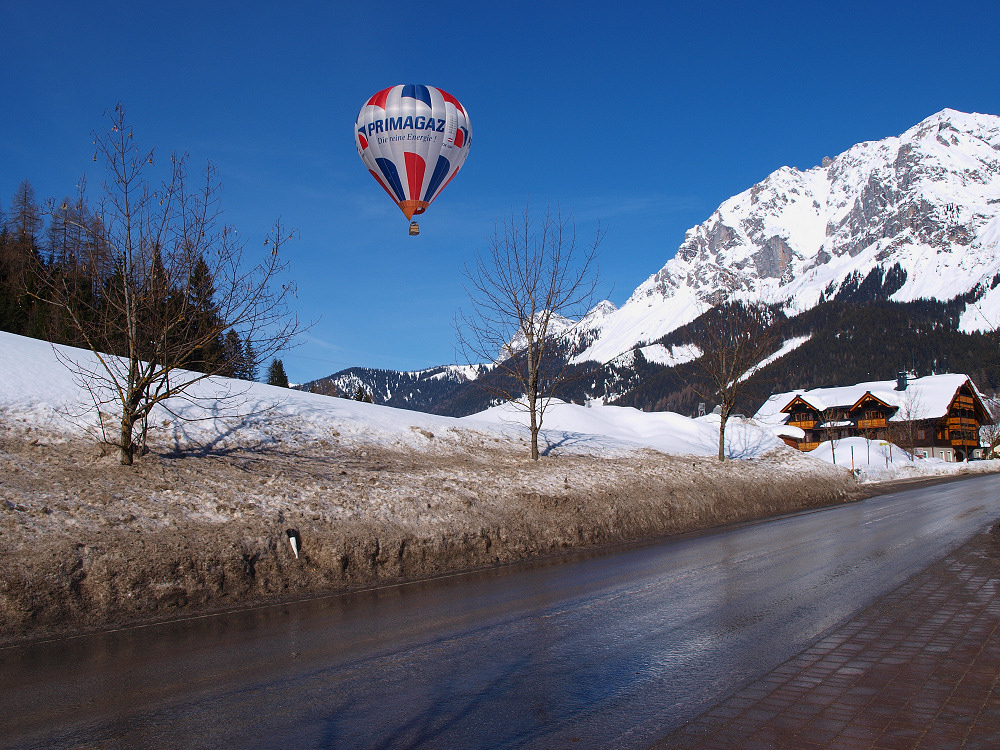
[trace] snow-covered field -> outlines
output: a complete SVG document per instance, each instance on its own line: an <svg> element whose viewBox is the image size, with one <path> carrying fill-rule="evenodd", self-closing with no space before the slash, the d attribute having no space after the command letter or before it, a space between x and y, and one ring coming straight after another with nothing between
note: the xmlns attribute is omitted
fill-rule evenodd
<svg viewBox="0 0 1000 750"><path fill-rule="evenodd" d="M440 454L442 441L458 447L487 442L516 450L528 441L527 414L505 405L460 420L223 378L211 378L195 386L188 397L176 398L153 410L149 431L151 443L176 451L284 446L316 446L335 438L339 447L401 449ZM56 352L89 368L96 366L91 353L0 332L0 421L49 432L55 440L100 435L101 419L91 405L91 395L56 357ZM714 456L717 452L719 417L713 414L695 420L670 412L646 413L631 408L599 405L581 406L553 401L546 412L540 448L548 454L620 457L646 448L670 455ZM862 478L872 481L970 470L970 465L912 458L897 446L870 445L861 438L839 441L834 452L826 443L806 457L862 471ZM727 423L727 456L736 459L753 459L785 447L769 429L736 417ZM997 461L971 463L972 470L998 470ZM110 435L114 435L114 420L105 415Z"/></svg>
<svg viewBox="0 0 1000 750"><path fill-rule="evenodd" d="M440 444L429 442L426 432L453 442L487 440L516 446L528 439L525 413L503 406L459 420L223 378L213 378L196 385L188 398L172 399L154 410L149 424L152 444L170 444L176 451L210 445L219 450L235 447L314 445L335 435L341 445L439 452ZM75 436L100 433L100 421L88 392L55 357L55 351L89 368L96 366L90 353L0 332L0 416L4 421ZM644 413L631 408L595 405L588 408L554 401L545 414L542 449L548 453L621 456L647 447L665 454L711 456L717 452L719 425L710 418L696 421L673 413ZM739 421L730 425L729 453L737 458L754 458L783 445L769 433ZM113 435L113 423L105 417Z"/></svg>
<svg viewBox="0 0 1000 750"><path fill-rule="evenodd" d="M924 458L910 454L899 446L876 440L869 441L862 437L853 437L836 441L832 446L829 441L821 443L809 456L850 469L855 472L861 481L869 483L911 478L942 476L973 473L987 473L1000 471L1000 460L973 461L968 463L958 462L946 462L939 458Z"/></svg>

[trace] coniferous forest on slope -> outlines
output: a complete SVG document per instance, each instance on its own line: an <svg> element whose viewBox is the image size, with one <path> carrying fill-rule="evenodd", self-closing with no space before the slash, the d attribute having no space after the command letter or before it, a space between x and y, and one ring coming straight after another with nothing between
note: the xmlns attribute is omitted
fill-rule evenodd
<svg viewBox="0 0 1000 750"><path fill-rule="evenodd" d="M81 346L82 342L65 310L52 303L52 292L55 287L67 286L86 296L87 305L81 305L95 315L115 316L116 274L121 272L110 261L102 262L100 255L108 251L100 240L103 234L99 217L83 198L38 202L29 181L23 181L9 203L9 211L0 211L0 330L61 344ZM250 380L258 378L258 361L251 342L220 325L219 311L212 302L215 281L206 262L193 263L190 276L180 281L183 287L164 290L164 304L193 322L184 329L189 336L202 337L201 332L219 330L218 334L192 349L183 364L188 369ZM113 354L126 354L126 342L113 334L123 328L112 324L107 327L109 332L106 348ZM92 275L93 268L101 268L100 275Z"/></svg>
<svg viewBox="0 0 1000 750"><path fill-rule="evenodd" d="M950 371L969 375L980 389L989 395L1000 388L1000 338L997 333L963 333L958 330L958 318L967 303L961 300L946 302L927 300L901 303L879 300L860 303L833 300L778 323L775 339L779 346L785 340L808 335L812 338L756 374L749 382L740 409L753 414L771 393L880 380L893 380L899 371L911 371L919 376ZM637 385L615 403L647 410L667 410L694 414L705 390L690 364L667 369L645 363ZM688 343L690 334L687 326L660 340L666 346Z"/></svg>

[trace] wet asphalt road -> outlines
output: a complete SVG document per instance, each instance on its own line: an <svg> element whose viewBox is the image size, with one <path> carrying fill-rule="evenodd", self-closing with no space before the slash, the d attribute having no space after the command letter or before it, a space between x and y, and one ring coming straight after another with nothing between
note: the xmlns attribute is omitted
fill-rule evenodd
<svg viewBox="0 0 1000 750"><path fill-rule="evenodd" d="M862 502L614 553L171 624L0 650L0 747L274 747L400 748L589 747L642 748L782 662L1000 517L1000 477L985 476L867 499Z"/></svg>

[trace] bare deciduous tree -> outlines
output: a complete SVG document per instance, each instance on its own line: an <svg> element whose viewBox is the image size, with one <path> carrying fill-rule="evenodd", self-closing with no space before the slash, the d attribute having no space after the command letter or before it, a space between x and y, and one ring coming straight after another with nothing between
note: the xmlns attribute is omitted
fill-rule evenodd
<svg viewBox="0 0 1000 750"><path fill-rule="evenodd" d="M926 428L922 420L924 410L922 401L919 392L909 387L901 396L899 409L897 413L900 419L899 429L896 434L902 440L903 446L908 452L911 461L915 461L915 451L922 431Z"/></svg>
<svg viewBox="0 0 1000 750"><path fill-rule="evenodd" d="M984 458L997 458L998 450L1000 446L1000 402L994 398L986 400L987 409L991 421L980 428L980 440L981 446L985 448Z"/></svg>
<svg viewBox="0 0 1000 750"><path fill-rule="evenodd" d="M877 428L866 428L861 432L866 442L866 450L867 454L866 459L867 463L871 464L871 445L873 441L877 441L879 438L879 432Z"/></svg>
<svg viewBox="0 0 1000 750"><path fill-rule="evenodd" d="M732 302L718 306L703 317L701 327L694 333L693 342L703 354L694 362L694 368L706 378L707 387L696 385L696 390L703 399L719 403L721 419L717 459L725 461L725 434L726 424L743 394L747 383L761 368L765 360L774 350L774 312L767 304L756 302Z"/></svg>
<svg viewBox="0 0 1000 750"><path fill-rule="evenodd" d="M108 113L109 124L103 132L95 133L95 161L104 161L107 172L99 207L92 218L74 221L83 238L83 256L73 260L84 268L83 276L50 275L44 299L59 308L70 322L75 343L91 351L97 361L62 355L62 359L89 393L99 413L113 412L118 434L104 434L106 441L118 446L121 464L132 464L136 445L135 428L140 427L144 442L146 421L153 407L171 398L188 394L193 385L215 374L230 374L235 364L226 360L226 339L245 342L245 347L237 347L243 370L252 373L257 364L288 344L301 327L287 305L294 288L280 278L286 266L279 251L289 237L278 222L265 240L260 261L245 263L245 245L232 227L220 224L219 190L213 165L208 164L197 190L189 188L184 156L172 155L163 185L154 188L147 173L154 165L154 151L139 150L121 104Z"/></svg>
<svg viewBox="0 0 1000 750"><path fill-rule="evenodd" d="M850 421L844 409L838 406L834 406L824 409L821 413L821 428L830 444L832 461L836 465L836 445L842 438L846 428L850 427Z"/></svg>
<svg viewBox="0 0 1000 750"><path fill-rule="evenodd" d="M603 235L599 227L591 244L578 247L573 222L549 210L537 224L526 207L522 215L513 215L497 224L485 252L476 252L472 266L466 265L467 290L471 303L471 314L459 313L456 324L460 349L469 364L493 360L495 369L479 381L495 398L512 403L529 414L531 459L539 459L538 436L547 407L568 374L567 360L557 341L556 321L577 320L591 307L598 278L597 251Z"/></svg>

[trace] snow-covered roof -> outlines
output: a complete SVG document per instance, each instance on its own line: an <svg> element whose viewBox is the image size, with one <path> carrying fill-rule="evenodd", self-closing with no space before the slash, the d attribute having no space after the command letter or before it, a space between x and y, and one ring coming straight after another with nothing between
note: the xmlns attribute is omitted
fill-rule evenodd
<svg viewBox="0 0 1000 750"><path fill-rule="evenodd" d="M755 420L769 424L784 424L789 415L781 411L798 396L820 412L830 408L849 409L868 393L897 410L890 421L933 419L945 416L957 391L967 382L982 401L981 396L965 374L942 374L908 379L906 390L896 390L897 381L872 381L849 386L794 391L772 395L760 408L755 415Z"/></svg>
<svg viewBox="0 0 1000 750"><path fill-rule="evenodd" d="M771 429L772 433L779 437L788 437L800 440L804 439L805 435L805 431L801 428L787 425L774 425Z"/></svg>

